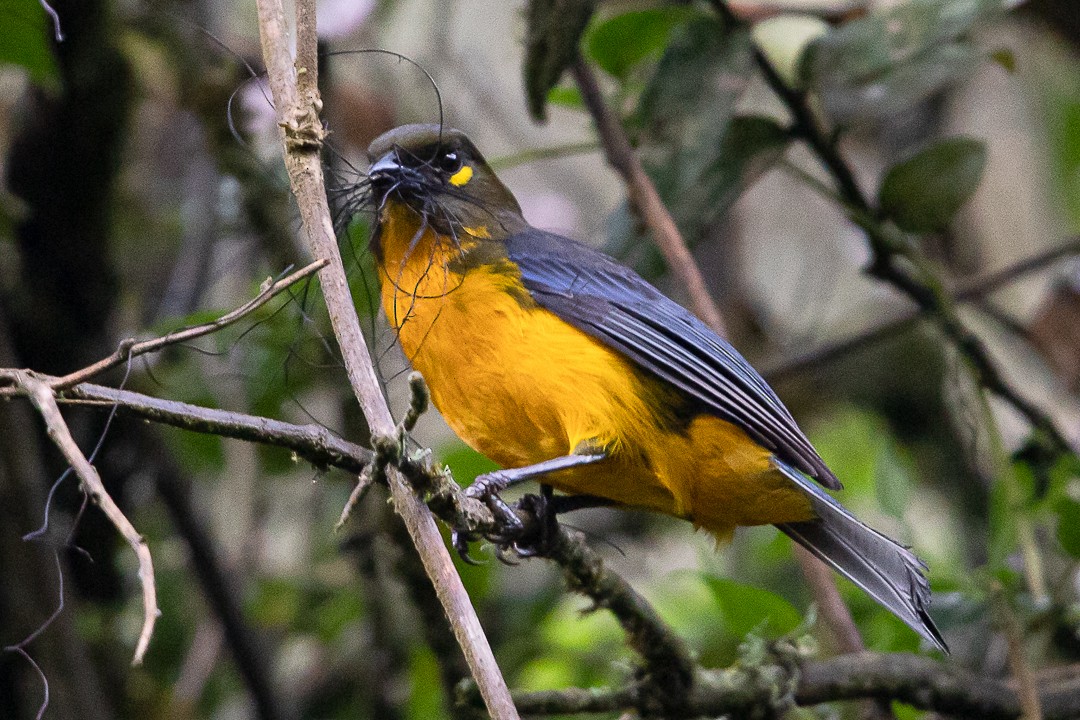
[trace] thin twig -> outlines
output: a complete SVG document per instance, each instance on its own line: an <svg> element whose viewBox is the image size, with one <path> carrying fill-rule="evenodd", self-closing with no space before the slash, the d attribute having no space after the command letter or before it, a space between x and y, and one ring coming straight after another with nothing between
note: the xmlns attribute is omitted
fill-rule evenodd
<svg viewBox="0 0 1080 720"><path fill-rule="evenodd" d="M50 684L47 677L39 665L29 653L26 648L56 621L65 608L64 577L59 551L54 549L53 554L56 567L58 582L58 602L52 614L32 632L20 642L3 648L4 651L13 652L23 657L33 668L43 683L43 698L34 720L42 720L50 702Z"/></svg>
<svg viewBox="0 0 1080 720"><path fill-rule="evenodd" d="M395 425L383 395L356 316L328 210L320 154L325 133L317 117L322 104L318 93L315 0L297 0L297 64L295 74L289 55L283 9L280 0L257 0L261 43L282 136L286 167L300 210L306 240L314 256L331 260L320 274L323 292L351 385L373 434L386 437L395 432ZM430 513L396 469L388 468L387 477L396 510L400 513L450 621L491 716L497 720L516 720L518 714L478 619Z"/></svg>
<svg viewBox="0 0 1080 720"><path fill-rule="evenodd" d="M245 317L297 282L312 275L327 265L327 260L318 260L276 281L267 280L258 295L243 305L208 323L172 332L164 336L144 341L137 341L133 338L128 338L120 342L116 351L109 356L91 365L64 376L48 378L48 385L54 390L60 390L84 382L92 377L129 361L132 357L160 350L171 345L187 341L213 333ZM10 388L0 387L0 396L13 393Z"/></svg>
<svg viewBox="0 0 1080 720"><path fill-rule="evenodd" d="M151 638L156 620L160 613L156 600L155 579L151 555L145 540L135 529L107 492L96 469L91 465L74 440L57 404L53 390L48 384L27 371L1 371L0 378L11 381L25 392L38 410L46 424L48 435L58 447L81 481L83 491L97 504L133 549L138 559L139 577L143 592L144 618L133 659L133 665L141 664Z"/></svg>
<svg viewBox="0 0 1080 720"><path fill-rule="evenodd" d="M489 161L489 165L496 173L522 165L548 160L565 158L585 154L595 153L601 150L600 145L593 140L584 142L530 149L515 153L493 158Z"/></svg>

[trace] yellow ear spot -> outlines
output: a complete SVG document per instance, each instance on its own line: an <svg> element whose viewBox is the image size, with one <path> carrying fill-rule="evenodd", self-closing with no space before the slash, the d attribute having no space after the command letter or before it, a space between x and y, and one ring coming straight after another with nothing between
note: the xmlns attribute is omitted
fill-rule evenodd
<svg viewBox="0 0 1080 720"><path fill-rule="evenodd" d="M467 165L463 165L462 168L452 175L449 179L449 181L452 185L460 187L468 183L474 174L471 166Z"/></svg>

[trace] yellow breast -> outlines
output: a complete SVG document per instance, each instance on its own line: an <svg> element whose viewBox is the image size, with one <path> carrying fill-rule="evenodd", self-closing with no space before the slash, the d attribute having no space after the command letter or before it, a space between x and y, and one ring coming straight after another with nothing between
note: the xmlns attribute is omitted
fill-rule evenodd
<svg viewBox="0 0 1080 720"><path fill-rule="evenodd" d="M550 476L550 483L565 491L602 496L623 503L688 518L723 535L735 525L806 519L809 506L802 502L793 510L768 499L762 507L758 490L790 491L790 486L769 465L768 452L754 443L738 427L707 415L680 424L672 416L677 393L602 344L533 302L513 267L504 261L478 266L461 261L463 253L476 247L482 236L443 237L419 226L417 216L403 206L391 204L381 217L382 304L408 359L426 378L434 402L453 430L469 445L506 467L518 467L571 453L584 444L607 452L612 460Z"/></svg>

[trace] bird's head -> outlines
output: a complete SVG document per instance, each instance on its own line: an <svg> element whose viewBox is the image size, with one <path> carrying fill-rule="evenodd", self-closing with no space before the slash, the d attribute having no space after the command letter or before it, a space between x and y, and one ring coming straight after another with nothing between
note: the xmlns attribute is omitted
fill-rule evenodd
<svg viewBox="0 0 1080 720"><path fill-rule="evenodd" d="M500 239L521 229L524 224L519 206L514 196L499 179L467 136L458 130L427 124L400 126L376 138L368 148L370 165L369 174L375 206L381 210L393 203L403 203L420 215L429 226L445 234L457 234L480 229L494 239Z"/></svg>

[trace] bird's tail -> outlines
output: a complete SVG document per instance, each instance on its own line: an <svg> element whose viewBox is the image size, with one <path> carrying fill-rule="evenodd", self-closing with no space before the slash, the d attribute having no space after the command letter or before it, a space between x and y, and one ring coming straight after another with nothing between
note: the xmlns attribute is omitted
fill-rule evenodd
<svg viewBox="0 0 1080 720"><path fill-rule="evenodd" d="M774 459L775 466L808 494L817 516L814 520L782 524L777 527L821 560L866 592L924 638L946 653L948 648L928 612L931 591L923 572L927 566L908 549L859 521L816 483L782 461Z"/></svg>

